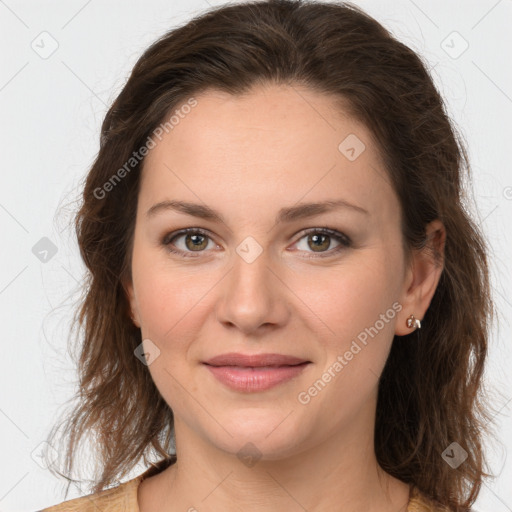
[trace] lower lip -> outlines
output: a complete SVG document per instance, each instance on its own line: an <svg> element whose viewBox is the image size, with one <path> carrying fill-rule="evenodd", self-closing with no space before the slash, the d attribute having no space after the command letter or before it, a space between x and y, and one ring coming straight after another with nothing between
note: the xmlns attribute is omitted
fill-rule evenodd
<svg viewBox="0 0 512 512"><path fill-rule="evenodd" d="M217 366L205 365L218 380L232 389L237 391L252 392L265 391L289 380L299 375L309 363L304 363L299 365L268 368L254 368L230 366Z"/></svg>

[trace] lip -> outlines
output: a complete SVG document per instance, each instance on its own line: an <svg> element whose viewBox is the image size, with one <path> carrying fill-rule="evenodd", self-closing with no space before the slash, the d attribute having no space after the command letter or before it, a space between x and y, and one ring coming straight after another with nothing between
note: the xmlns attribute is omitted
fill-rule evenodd
<svg viewBox="0 0 512 512"><path fill-rule="evenodd" d="M243 392L258 392L270 389L299 375L311 362L297 357L278 354L263 354L249 355L233 353L219 355L204 363L207 369L222 383L233 390Z"/></svg>
<svg viewBox="0 0 512 512"><path fill-rule="evenodd" d="M269 366L273 367L298 365L309 361L305 359L294 356L273 353L255 354L226 353L214 357L206 361L205 364L212 366L226 366L249 367L264 367Z"/></svg>

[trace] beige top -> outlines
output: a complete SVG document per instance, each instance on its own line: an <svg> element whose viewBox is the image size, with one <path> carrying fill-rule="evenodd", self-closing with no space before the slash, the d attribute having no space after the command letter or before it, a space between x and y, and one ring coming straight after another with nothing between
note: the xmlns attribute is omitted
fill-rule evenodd
<svg viewBox="0 0 512 512"><path fill-rule="evenodd" d="M161 463L151 467L145 472L138 476L114 488L105 490L98 493L73 499L51 507L46 508L39 512L140 512L138 504L137 490L139 485L144 479L154 475L166 468L169 464L166 460ZM436 504L420 492L415 486L411 486L410 500L407 508L407 512L448 512L449 509Z"/></svg>

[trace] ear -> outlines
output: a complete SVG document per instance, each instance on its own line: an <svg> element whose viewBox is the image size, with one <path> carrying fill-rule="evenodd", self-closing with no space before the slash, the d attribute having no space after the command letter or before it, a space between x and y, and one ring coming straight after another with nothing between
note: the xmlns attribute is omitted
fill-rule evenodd
<svg viewBox="0 0 512 512"><path fill-rule="evenodd" d="M428 224L426 228L426 241L423 248L413 250L410 263L405 275L403 291L400 302L403 307L397 317L395 328L395 334L401 336L412 332L414 327L409 328L406 324L407 318L413 314L417 319L422 320L432 300L444 267L444 252L446 237L446 230L441 221L437 219Z"/></svg>
<svg viewBox="0 0 512 512"><path fill-rule="evenodd" d="M130 312L130 317L132 321L136 327L141 328L140 318L138 310L137 303L135 299L135 295L133 283L131 279L128 279L124 281L123 280L122 284L129 302Z"/></svg>

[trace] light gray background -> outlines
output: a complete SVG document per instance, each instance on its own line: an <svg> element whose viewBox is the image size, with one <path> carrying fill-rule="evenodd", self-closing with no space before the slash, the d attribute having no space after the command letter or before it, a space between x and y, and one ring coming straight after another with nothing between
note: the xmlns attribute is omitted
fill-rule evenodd
<svg viewBox="0 0 512 512"><path fill-rule="evenodd" d="M73 232L65 227L72 213L72 205L55 218L56 210L76 198L79 184L98 151L99 128L108 105L114 100L140 53L160 35L209 7L226 2L173 0L133 1L70 0L66 2L0 0L0 38L3 64L0 68L1 156L0 220L2 244L0 274L0 306L3 334L0 368L0 430L1 434L0 511L34 511L63 500L64 483L38 464L37 454L54 420L74 391L75 370L66 349L72 299L76 299L83 270ZM492 450L492 469L499 477L484 487L475 507L481 512L512 512L512 464L505 459L512 448L512 378L510 267L511 254L512 178L509 161L511 138L512 90L510 65L512 0L449 1L403 0L355 0L361 6L425 58L448 105L450 113L468 142L473 169L475 198L479 208L479 219L492 246L492 279L500 316L492 340L487 380L496 392L493 403L503 448L495 445ZM31 250L45 236L56 245L58 252L43 263ZM84 494L75 487L67 499ZM138 475L144 468L137 467L129 477ZM47 56L53 45L59 45L54 54Z"/></svg>

